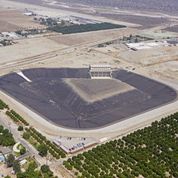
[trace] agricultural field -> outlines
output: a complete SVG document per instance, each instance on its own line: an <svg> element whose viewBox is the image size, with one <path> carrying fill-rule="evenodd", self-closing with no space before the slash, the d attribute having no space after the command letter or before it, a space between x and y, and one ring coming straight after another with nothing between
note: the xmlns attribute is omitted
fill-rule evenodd
<svg viewBox="0 0 178 178"><path fill-rule="evenodd" d="M127 26L121 25L120 25L108 23L104 22L106 23L89 24L86 24L74 25L62 27L61 26L57 26L49 27L49 30L62 33L63 34L79 33L93 31L105 30L112 29L123 28Z"/></svg>
<svg viewBox="0 0 178 178"><path fill-rule="evenodd" d="M178 113L174 114L162 119L160 122L156 121L150 126L140 130L138 130L126 136L121 139L114 140L98 146L88 151L68 159L68 160L63 163L66 168L75 174L79 178L93 178L97 177L108 178L132 178L136 177L155 178L178 177L178 154L177 156L178 148Z"/></svg>

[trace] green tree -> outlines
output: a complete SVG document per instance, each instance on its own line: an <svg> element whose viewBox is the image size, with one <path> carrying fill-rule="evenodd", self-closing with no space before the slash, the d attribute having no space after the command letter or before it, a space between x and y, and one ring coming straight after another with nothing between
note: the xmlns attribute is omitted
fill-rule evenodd
<svg viewBox="0 0 178 178"><path fill-rule="evenodd" d="M18 131L23 131L23 126L19 126L18 129Z"/></svg>
<svg viewBox="0 0 178 178"><path fill-rule="evenodd" d="M47 146L43 144L40 144L38 147L39 155L43 157L47 155L47 150L48 152Z"/></svg>
<svg viewBox="0 0 178 178"><path fill-rule="evenodd" d="M22 155L26 153L26 148L23 146L20 150L20 154Z"/></svg>
<svg viewBox="0 0 178 178"><path fill-rule="evenodd" d="M23 134L23 138L26 140L28 140L30 137L30 133L28 132L24 132Z"/></svg>
<svg viewBox="0 0 178 178"><path fill-rule="evenodd" d="M13 164L13 169L16 174L21 172L21 168L19 163L16 159Z"/></svg>
<svg viewBox="0 0 178 178"><path fill-rule="evenodd" d="M4 128L1 124L0 126L0 133L2 133L4 129Z"/></svg>
<svg viewBox="0 0 178 178"><path fill-rule="evenodd" d="M48 165L42 165L41 167L41 171L44 175L46 177L52 177L53 175L53 173L50 169Z"/></svg>
<svg viewBox="0 0 178 178"><path fill-rule="evenodd" d="M42 165L41 168L42 173L47 173L49 170L50 172L50 170L48 165Z"/></svg>
<svg viewBox="0 0 178 178"><path fill-rule="evenodd" d="M13 154L9 154L6 161L7 165L7 167L12 167L15 160L15 158Z"/></svg>

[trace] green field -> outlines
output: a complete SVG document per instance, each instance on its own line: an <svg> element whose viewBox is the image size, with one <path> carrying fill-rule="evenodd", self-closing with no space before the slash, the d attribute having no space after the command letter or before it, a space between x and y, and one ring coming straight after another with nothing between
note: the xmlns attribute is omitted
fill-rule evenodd
<svg viewBox="0 0 178 178"><path fill-rule="evenodd" d="M89 24L74 25L62 27L59 25L53 26L48 28L49 30L57 32L64 34L79 33L93 31L105 30L112 29L123 28L127 26L121 25L120 25L108 23L104 22L106 23Z"/></svg>
<svg viewBox="0 0 178 178"><path fill-rule="evenodd" d="M102 145L100 145L93 149L68 159L68 160L63 163L66 168L71 171L77 176L81 178L135 178L139 177L150 178L178 178L178 113L176 113L163 119L159 122L155 121L152 125L141 130L136 131L126 136L121 139L115 140Z"/></svg>

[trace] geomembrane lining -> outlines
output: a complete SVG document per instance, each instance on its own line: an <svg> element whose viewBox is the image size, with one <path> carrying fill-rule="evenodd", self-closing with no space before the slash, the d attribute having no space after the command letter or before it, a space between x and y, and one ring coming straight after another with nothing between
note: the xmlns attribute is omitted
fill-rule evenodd
<svg viewBox="0 0 178 178"><path fill-rule="evenodd" d="M146 111L160 106L172 101L177 98L177 93L171 88L161 83L134 73L123 70L115 70L112 74L113 78L133 88L112 96L93 102L88 102L85 100L64 81L64 79L84 79L84 81L89 78L88 68L61 68L57 69L41 68L36 69L28 69L22 71L25 76L29 78L32 82L27 81L16 73L13 73L0 77L0 89L19 101L46 119L55 124L66 128L79 129L93 129L110 125Z"/></svg>

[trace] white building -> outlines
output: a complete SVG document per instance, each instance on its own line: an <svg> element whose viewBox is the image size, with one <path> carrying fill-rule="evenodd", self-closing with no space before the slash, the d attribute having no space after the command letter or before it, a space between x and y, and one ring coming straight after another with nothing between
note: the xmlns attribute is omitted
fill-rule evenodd
<svg viewBox="0 0 178 178"><path fill-rule="evenodd" d="M101 79L112 78L112 69L110 65L90 65L89 70L89 72L91 79Z"/></svg>

